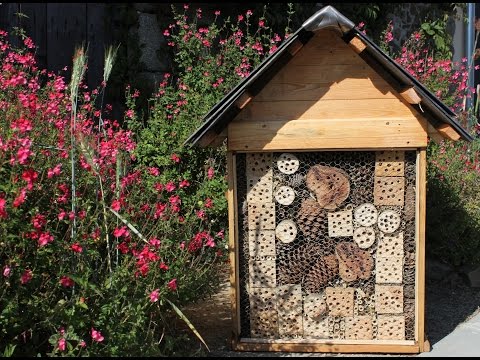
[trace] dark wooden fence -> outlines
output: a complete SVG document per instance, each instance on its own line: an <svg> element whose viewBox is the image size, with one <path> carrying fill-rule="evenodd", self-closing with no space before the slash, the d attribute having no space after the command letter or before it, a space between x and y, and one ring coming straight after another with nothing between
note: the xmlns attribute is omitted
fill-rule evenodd
<svg viewBox="0 0 480 360"><path fill-rule="evenodd" d="M109 44L111 39L105 21L106 3L1 3L0 8L0 29L11 31L13 26L23 28L33 40L37 46L37 60L40 67L53 71L58 71L66 66L70 69L75 48L83 43L88 45L88 62L89 70L87 74L87 81L90 86L97 86L102 77L105 46ZM29 18L16 15L16 13L23 14ZM68 82L70 72L66 72Z"/></svg>

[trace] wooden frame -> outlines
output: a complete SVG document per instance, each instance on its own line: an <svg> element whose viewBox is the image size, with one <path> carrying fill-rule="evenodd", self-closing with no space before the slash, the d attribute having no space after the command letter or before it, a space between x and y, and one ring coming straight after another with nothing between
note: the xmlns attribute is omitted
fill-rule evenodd
<svg viewBox="0 0 480 360"><path fill-rule="evenodd" d="M426 203L426 147L420 148L408 148L417 152L416 163L416 201L415 240L416 244L415 287L415 329L414 340L334 340L312 339L278 340L247 338L241 338L239 286L238 218L237 213L238 206L236 186L236 158L235 151L229 150L227 154L228 185L229 231L229 247L232 317L233 327L231 342L232 349L236 351L268 351L301 352L336 353L396 353L413 354L431 350L425 336L425 225ZM352 149L337 148L330 150L341 151L352 151ZM291 152L308 151L305 149L287 149ZM354 149L360 151L379 150L377 149L361 149ZM325 149L317 148L312 151L325 151Z"/></svg>

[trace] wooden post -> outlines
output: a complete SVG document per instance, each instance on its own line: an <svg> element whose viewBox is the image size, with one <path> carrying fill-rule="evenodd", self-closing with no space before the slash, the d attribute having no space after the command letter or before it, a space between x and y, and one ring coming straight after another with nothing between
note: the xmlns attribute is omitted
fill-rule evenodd
<svg viewBox="0 0 480 360"><path fill-rule="evenodd" d="M417 154L417 172L416 185L417 189L416 214L416 264L416 295L415 299L416 325L416 339L418 342L420 352L427 350L425 345L425 236L426 202L426 148L421 148Z"/></svg>
<svg viewBox="0 0 480 360"><path fill-rule="evenodd" d="M230 266L230 290L233 330L231 342L232 349L236 349L236 344L240 334L240 314L238 281L239 271L238 267L237 234L238 230L237 221L236 179L236 165L235 156L230 150L227 153L228 190L227 196L228 204L229 232L229 249L228 247Z"/></svg>

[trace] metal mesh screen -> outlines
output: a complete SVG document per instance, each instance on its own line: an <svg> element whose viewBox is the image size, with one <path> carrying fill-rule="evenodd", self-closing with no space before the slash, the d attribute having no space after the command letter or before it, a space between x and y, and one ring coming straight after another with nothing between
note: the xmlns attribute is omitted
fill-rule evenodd
<svg viewBox="0 0 480 360"><path fill-rule="evenodd" d="M415 201L416 151L368 151L356 152L338 151L333 152L257 153L240 153L236 155L237 181L240 300L241 338L285 339L414 340L415 252Z"/></svg>

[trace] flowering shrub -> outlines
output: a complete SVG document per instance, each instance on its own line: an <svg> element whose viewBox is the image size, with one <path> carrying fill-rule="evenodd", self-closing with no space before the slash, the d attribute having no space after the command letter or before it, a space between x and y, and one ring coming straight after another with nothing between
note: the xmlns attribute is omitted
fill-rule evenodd
<svg viewBox="0 0 480 360"><path fill-rule="evenodd" d="M480 141L478 137L478 122L472 111L466 108L466 99L472 99L476 89L468 87L468 74L473 64L467 64L467 59L463 58L460 63L455 63L440 50L429 47L426 37L425 26L421 30L413 33L403 45L399 54L394 54L395 60L414 76L456 113L462 125L471 131L475 138L473 143L442 141L439 145L430 140L427 150L428 165L427 170L427 251L441 260L457 267L480 263L480 216L478 183L480 183L480 174L479 157ZM388 44L393 38L391 34L393 25L390 23L383 35L382 50L390 51Z"/></svg>
<svg viewBox="0 0 480 360"><path fill-rule="evenodd" d="M214 290L219 278L216 271L225 260L226 188L223 150L204 150L184 148L183 141L196 127L205 113L281 41L280 35L271 33L263 18L253 25L251 10L234 21L197 29L197 20L202 16L199 8L191 19L186 14L186 5L184 14L175 13L175 21L165 33L175 51L176 71L171 75L167 74L153 98L147 119L139 119L135 103L140 93L127 86L125 116L122 122L110 118L111 106L102 104L115 51L109 51L105 62L104 81L97 89L90 90L82 82L87 66L87 54L80 49L74 56L71 81L67 84L63 77L37 68L34 56L35 44L23 35L23 46L15 48L7 40L7 32L0 32L0 186L0 325L1 333L0 351L5 355L79 356L168 355L177 354L182 339L172 318L181 312L178 307L206 295Z"/></svg>

